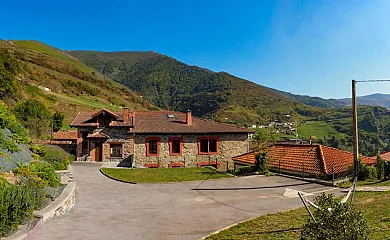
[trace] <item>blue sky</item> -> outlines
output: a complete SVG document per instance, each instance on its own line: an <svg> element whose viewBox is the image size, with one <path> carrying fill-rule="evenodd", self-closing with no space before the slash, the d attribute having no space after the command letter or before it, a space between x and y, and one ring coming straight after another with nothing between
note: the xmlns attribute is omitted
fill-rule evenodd
<svg viewBox="0 0 390 240"><path fill-rule="evenodd" d="M321 1L258 0L224 1L201 0L193 1L144 1L118 0L102 1L98 0L34 1L3 0L0 9L0 19L2 23L0 30L0 39L29 39L38 40L62 49L76 49L109 51L132 50L151 50L165 54L191 65L196 65L216 71L224 71L255 82L259 84L293 93L332 98L351 97L351 79L390 79L390 5L389 0ZM358 96L378 92L390 94L390 83L358 84Z"/></svg>

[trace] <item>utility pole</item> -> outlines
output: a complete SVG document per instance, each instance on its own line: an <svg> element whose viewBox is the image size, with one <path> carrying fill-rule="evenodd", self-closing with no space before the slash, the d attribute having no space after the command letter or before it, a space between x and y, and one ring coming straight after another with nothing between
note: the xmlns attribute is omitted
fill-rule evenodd
<svg viewBox="0 0 390 240"><path fill-rule="evenodd" d="M353 120L353 147L354 167L354 179L357 175L358 171L358 161L359 156L358 147L358 131L357 116L357 112L356 93L356 81L354 80L352 80L352 100Z"/></svg>

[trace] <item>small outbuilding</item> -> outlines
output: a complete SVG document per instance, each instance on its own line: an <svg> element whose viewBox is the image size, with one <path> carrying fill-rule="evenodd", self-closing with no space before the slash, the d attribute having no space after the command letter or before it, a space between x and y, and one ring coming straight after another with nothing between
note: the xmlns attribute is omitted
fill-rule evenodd
<svg viewBox="0 0 390 240"><path fill-rule="evenodd" d="M345 151L327 146L316 144L296 145L298 144L274 144L268 148L268 165L271 170L287 174L309 177L314 177L324 179L330 179L334 173L336 178L345 176L353 165L353 154ZM256 153L254 152L233 157L232 158L236 166L254 166L256 163ZM370 166L376 163L376 157L369 157L361 156L363 163Z"/></svg>

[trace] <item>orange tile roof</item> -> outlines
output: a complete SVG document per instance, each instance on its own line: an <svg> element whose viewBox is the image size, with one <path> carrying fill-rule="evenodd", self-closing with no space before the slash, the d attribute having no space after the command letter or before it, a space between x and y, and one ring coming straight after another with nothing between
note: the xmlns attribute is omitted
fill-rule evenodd
<svg viewBox="0 0 390 240"><path fill-rule="evenodd" d="M335 174L346 172L353 164L353 154L351 153L334 148L322 145L308 145L276 144L268 147L269 157L268 165L273 168L279 168L279 163L282 170L297 172L302 172L302 168L304 167L305 173L316 175L328 175L332 174L332 166L333 166ZM250 153L234 157L233 156L233 161L244 163L255 164L256 160L255 157L255 153ZM368 165L374 165L377 159L361 156L364 163Z"/></svg>
<svg viewBox="0 0 390 240"><path fill-rule="evenodd" d="M76 140L77 138L77 130L72 130L68 131L61 131L55 132L53 136L53 140Z"/></svg>

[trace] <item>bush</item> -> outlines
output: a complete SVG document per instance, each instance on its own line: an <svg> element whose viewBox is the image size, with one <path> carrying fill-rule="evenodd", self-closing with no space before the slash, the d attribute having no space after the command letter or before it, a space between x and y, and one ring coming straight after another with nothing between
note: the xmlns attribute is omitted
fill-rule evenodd
<svg viewBox="0 0 390 240"><path fill-rule="evenodd" d="M74 156L69 154L66 152L61 148L57 146L43 145L42 145L38 147L39 149L40 150L36 149L34 150L38 152L33 152L41 156L41 160L49 163L53 166L55 170L66 170L69 164L73 161L74 157Z"/></svg>
<svg viewBox="0 0 390 240"><path fill-rule="evenodd" d="M257 170L257 168L253 166L243 166L245 167L241 167L236 170L235 174L238 175L246 175L252 172L256 172Z"/></svg>
<svg viewBox="0 0 390 240"><path fill-rule="evenodd" d="M265 175L269 174L268 166L267 161L267 157L268 153L264 151L259 153L256 156L256 167L258 171L262 174L266 174Z"/></svg>
<svg viewBox="0 0 390 240"><path fill-rule="evenodd" d="M20 72L20 67L18 61L8 53L1 51L0 54L0 98L3 98L5 95L10 94L14 94L16 90L16 86L17 84L15 76L17 74Z"/></svg>
<svg viewBox="0 0 390 240"><path fill-rule="evenodd" d="M380 157L379 153L377 156L377 160L375 166L377 170L377 179L379 180L383 180L385 177L385 164L384 160Z"/></svg>
<svg viewBox="0 0 390 240"><path fill-rule="evenodd" d="M367 178L370 180L377 180L378 176L377 178L377 168L373 167L375 166L369 166L371 167L367 167Z"/></svg>
<svg viewBox="0 0 390 240"><path fill-rule="evenodd" d="M27 178L23 180L23 185L12 185L7 183L5 179L0 179L0 237L5 235L11 232L16 230L19 224L25 220L31 218L32 214L34 210L43 199L43 190L42 186L38 184L38 181L32 180Z"/></svg>
<svg viewBox="0 0 390 240"><path fill-rule="evenodd" d="M51 116L44 104L35 99L30 99L21 103L20 103L14 108L15 114L18 118L30 132L32 136L37 138L41 138L50 131L49 123L51 118Z"/></svg>
<svg viewBox="0 0 390 240"><path fill-rule="evenodd" d="M342 204L335 200L332 194L328 195L323 193L315 198L315 204L320 207L313 214L316 222L309 218L308 222L303 227L301 234L301 239L306 240L333 240L340 239L347 240L351 239L358 240L368 239L370 232L370 230L365 220L362 215L362 213L357 211L353 208L350 209L347 204ZM331 211L327 210L331 207Z"/></svg>
<svg viewBox="0 0 390 240"><path fill-rule="evenodd" d="M52 187L57 187L61 185L59 176L55 171L52 165L49 163L42 161L32 161L29 165L23 164L19 165L17 169L16 167L13 171L18 177L29 177L33 178L38 177L42 180L45 185L48 185Z"/></svg>

